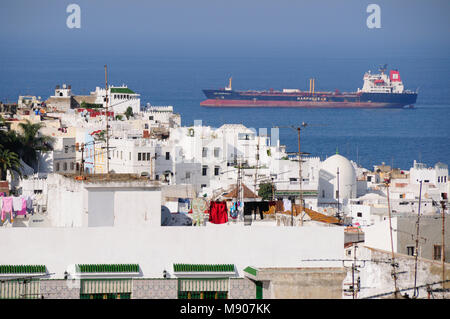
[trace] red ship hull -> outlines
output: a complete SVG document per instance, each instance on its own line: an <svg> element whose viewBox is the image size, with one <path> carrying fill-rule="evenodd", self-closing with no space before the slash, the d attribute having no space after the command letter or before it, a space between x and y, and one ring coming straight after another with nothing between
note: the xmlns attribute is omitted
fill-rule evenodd
<svg viewBox="0 0 450 319"><path fill-rule="evenodd" d="M206 107L292 107L299 108L297 107L310 108L401 108L405 105L399 104L387 103L365 102L334 102L326 101L328 102L312 101L284 101L262 100L236 100L226 99L228 100L220 99L207 99L199 104Z"/></svg>

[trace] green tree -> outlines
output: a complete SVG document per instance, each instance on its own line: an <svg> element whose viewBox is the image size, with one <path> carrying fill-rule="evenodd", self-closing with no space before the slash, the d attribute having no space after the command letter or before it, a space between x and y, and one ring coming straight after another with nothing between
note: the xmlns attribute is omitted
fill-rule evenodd
<svg viewBox="0 0 450 319"><path fill-rule="evenodd" d="M270 183L262 183L259 185L258 196L259 196L264 200L268 200L272 199L272 184Z"/></svg>
<svg viewBox="0 0 450 319"><path fill-rule="evenodd" d="M133 117L133 111L131 107L130 106L126 109L125 113L124 113L127 118L127 121L132 115Z"/></svg>
<svg viewBox="0 0 450 319"><path fill-rule="evenodd" d="M97 141L101 141L106 142L106 130L103 130L99 132L94 135L94 140Z"/></svg>
<svg viewBox="0 0 450 319"><path fill-rule="evenodd" d="M0 145L0 179L2 180L6 180L7 172L9 171L12 175L14 171L18 173L20 177L22 176L20 170L22 166L20 162L19 156L15 153L7 149L4 149L2 145Z"/></svg>
<svg viewBox="0 0 450 319"><path fill-rule="evenodd" d="M28 120L24 123L19 123L19 127L22 129L22 133L19 134L19 139L21 143L21 148L18 154L26 164L35 169L37 165L38 156L38 152L47 152L53 150L53 146L52 145L54 141L52 137L40 134L39 131L44 125L43 123L32 123Z"/></svg>

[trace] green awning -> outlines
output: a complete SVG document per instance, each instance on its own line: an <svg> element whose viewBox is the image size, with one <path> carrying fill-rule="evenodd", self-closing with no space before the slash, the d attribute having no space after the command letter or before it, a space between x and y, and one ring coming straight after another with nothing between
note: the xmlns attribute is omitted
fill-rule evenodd
<svg viewBox="0 0 450 319"><path fill-rule="evenodd" d="M234 264L174 264L173 266L174 272L235 272L235 269Z"/></svg>
<svg viewBox="0 0 450 319"><path fill-rule="evenodd" d="M275 196L300 196L300 191L291 191L287 190L285 191L279 190L281 191L275 191ZM313 190L304 190L306 191L302 191L302 195L307 196L317 196L318 194L318 192Z"/></svg>
<svg viewBox="0 0 450 319"><path fill-rule="evenodd" d="M45 265L0 265L0 274L29 274L42 273L46 273L46 269Z"/></svg>
<svg viewBox="0 0 450 319"><path fill-rule="evenodd" d="M137 264L78 264L77 267L81 273L139 273L139 265Z"/></svg>
<svg viewBox="0 0 450 319"><path fill-rule="evenodd" d="M110 88L111 93L115 93L130 94L135 94L135 92L128 88L124 88L120 87L121 88L116 88L112 87L114 88Z"/></svg>
<svg viewBox="0 0 450 319"><path fill-rule="evenodd" d="M258 269L254 267L249 266L245 268L244 271L245 272L251 275L256 277L258 272Z"/></svg>
<svg viewBox="0 0 450 319"><path fill-rule="evenodd" d="M207 279L203 278L199 279L192 279L182 278L178 280L178 292L195 292L200 291L198 292L211 291L218 291L225 292L229 291L229 278L219 278Z"/></svg>
<svg viewBox="0 0 450 319"><path fill-rule="evenodd" d="M83 279L81 281L80 294L94 294L117 293L132 293L132 279L103 279L87 280Z"/></svg>

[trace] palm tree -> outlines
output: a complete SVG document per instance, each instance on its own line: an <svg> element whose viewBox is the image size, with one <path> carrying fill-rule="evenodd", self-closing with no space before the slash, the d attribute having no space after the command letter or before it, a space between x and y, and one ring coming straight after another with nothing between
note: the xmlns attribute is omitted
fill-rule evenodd
<svg viewBox="0 0 450 319"><path fill-rule="evenodd" d="M18 173L21 178L22 176L20 169L22 166L20 162L19 156L15 153L7 149L4 149L2 145L0 145L0 179L2 180L6 180L6 177L8 170L12 175L14 171Z"/></svg>
<svg viewBox="0 0 450 319"><path fill-rule="evenodd" d="M18 123L23 132L19 135L19 139L21 143L21 149L19 155L25 163L32 167L32 168L36 168L38 157L38 151L45 152L53 150L52 144L54 139L52 137L40 134L39 135L39 130L45 125L42 123L32 123L28 120L24 123Z"/></svg>

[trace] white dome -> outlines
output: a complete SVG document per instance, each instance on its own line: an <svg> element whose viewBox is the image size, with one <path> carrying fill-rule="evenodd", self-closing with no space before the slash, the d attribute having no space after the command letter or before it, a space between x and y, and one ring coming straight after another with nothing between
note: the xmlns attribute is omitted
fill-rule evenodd
<svg viewBox="0 0 450 319"><path fill-rule="evenodd" d="M325 171L329 176L333 176L329 182L333 185L333 195L332 197L336 198L336 190L338 189L337 182L337 174L339 171L339 197L342 199L346 198L350 198L356 195L356 173L354 167L348 159L341 155L335 154L324 161L321 166L321 170Z"/></svg>

